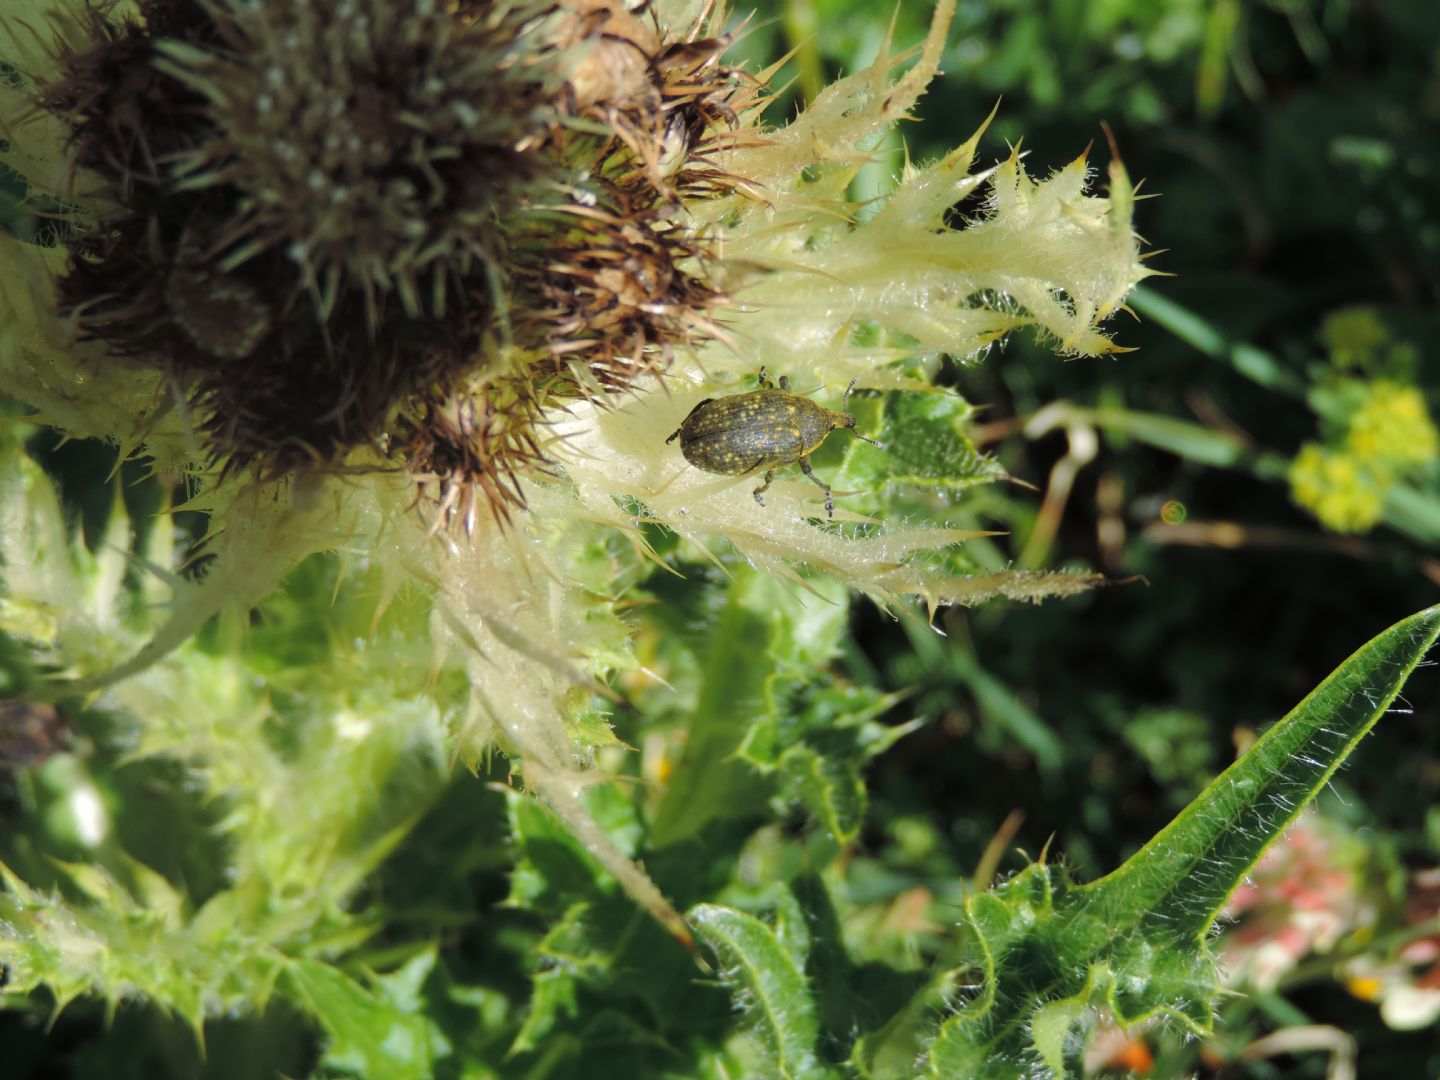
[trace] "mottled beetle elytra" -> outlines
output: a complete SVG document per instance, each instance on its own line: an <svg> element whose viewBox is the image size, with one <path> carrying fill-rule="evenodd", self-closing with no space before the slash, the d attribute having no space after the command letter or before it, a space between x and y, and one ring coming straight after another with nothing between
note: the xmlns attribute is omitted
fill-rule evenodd
<svg viewBox="0 0 1440 1080"><path fill-rule="evenodd" d="M834 503L830 486L814 474L808 457L822 444L830 432L838 428L855 429L856 417L844 409L856 379L847 386L840 411L828 410L805 397L791 392L789 378L781 375L776 389L762 366L759 373L760 390L700 401L666 442L679 438L683 456L692 466L711 473L738 476L766 468L763 483L752 492L758 504L765 506L764 495L779 468L797 462L804 473L824 491L827 517L833 518ZM857 433L856 437L879 447L884 445Z"/></svg>

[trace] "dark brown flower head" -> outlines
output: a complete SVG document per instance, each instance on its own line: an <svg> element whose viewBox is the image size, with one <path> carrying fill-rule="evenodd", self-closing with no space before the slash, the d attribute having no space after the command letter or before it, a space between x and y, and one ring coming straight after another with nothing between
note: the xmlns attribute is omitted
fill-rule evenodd
<svg viewBox="0 0 1440 1080"><path fill-rule="evenodd" d="M543 461L543 414L558 398L616 390L664 369L675 347L704 326L720 295L705 282L706 242L685 228L682 199L730 191L734 185L705 156L752 86L720 62L722 38L668 40L650 15L604 0L143 0L136 21L117 23L109 5L92 9L90 47L64 55L62 76L41 88L40 104L70 123L73 166L102 181L115 209L77 234L61 298L87 335L106 341L114 355L161 367L193 411L225 469L254 465L273 475L370 444L402 458L446 508L468 509L467 484L499 509L523 505L516 476Z"/></svg>
<svg viewBox="0 0 1440 1080"><path fill-rule="evenodd" d="M205 122L196 107L197 101L153 66L154 41L165 36L195 41L214 40L213 28L198 4L158 0L141 0L138 17L119 22L112 17L119 0L108 0L87 10L91 47L78 50L62 43L60 60L66 75L40 88L39 107L64 117L70 123L71 166L90 170L115 184L113 194L123 206L133 209L152 206L170 188L163 161L205 135Z"/></svg>
<svg viewBox="0 0 1440 1080"><path fill-rule="evenodd" d="M334 456L380 435L408 395L450 386L475 359L502 272L502 208L523 202L522 189L555 167L540 154L557 115L548 98L563 82L544 62L551 49L536 36L542 9L535 3L443 4L348 0L254 4L213 0L148 0L137 21L116 25L101 7L91 17L92 46L63 57L65 76L42 88L41 105L71 122L74 165L104 179L117 208L82 234L61 292L87 334L105 340L115 353L160 364L192 402L218 456L231 468L257 462L270 472Z"/></svg>
<svg viewBox="0 0 1440 1080"><path fill-rule="evenodd" d="M344 291L361 294L371 326L379 325L385 298L393 292L406 316L443 315L449 293L499 256L497 217L547 166L532 150L553 123L560 72L546 69L536 6L513 3L445 5L429 0L312 0L303 3L209 6L220 42L204 50L174 40L158 42L159 66L202 99L214 136L174 156L170 169L181 192L223 191L234 206L211 243L225 268L233 268L266 251L282 251L326 313Z"/></svg>

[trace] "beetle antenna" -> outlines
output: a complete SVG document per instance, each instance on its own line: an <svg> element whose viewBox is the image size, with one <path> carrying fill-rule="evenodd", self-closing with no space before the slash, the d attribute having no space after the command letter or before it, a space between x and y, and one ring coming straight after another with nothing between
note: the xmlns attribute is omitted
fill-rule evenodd
<svg viewBox="0 0 1440 1080"><path fill-rule="evenodd" d="M858 380L858 377L852 379L842 397L841 411L847 411L846 407L848 402L848 398L855 385Z"/></svg>
<svg viewBox="0 0 1440 1080"><path fill-rule="evenodd" d="M882 449L885 449L885 444L877 440L861 435L855 432L855 437L870 444Z"/></svg>

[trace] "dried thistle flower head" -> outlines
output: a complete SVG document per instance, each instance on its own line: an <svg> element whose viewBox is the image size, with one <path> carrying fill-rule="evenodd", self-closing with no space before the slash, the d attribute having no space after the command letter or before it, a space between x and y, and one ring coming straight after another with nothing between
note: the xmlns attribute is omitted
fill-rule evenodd
<svg viewBox="0 0 1440 1080"><path fill-rule="evenodd" d="M232 270L272 250L283 255L324 318L344 296L361 296L369 325L379 328L392 294L405 318L444 313L450 289L462 303L484 300L483 268L499 260L498 214L514 205L548 164L536 153L557 111L558 65L537 38L540 10L534 3L440 5L430 0L401 4L377 0L324 0L302 4L206 4L215 39L202 47L172 38L156 39L154 65L203 101L207 136L177 151L166 166L170 187L201 203L214 194L224 206L206 239L207 252Z"/></svg>
<svg viewBox="0 0 1440 1080"><path fill-rule="evenodd" d="M257 459L272 472L309 459L328 459L375 438L410 392L450 381L475 355L494 289L500 207L547 167L525 149L542 141L553 112L544 95L561 81L530 41L539 9L532 5L396 5L365 0L273 5L148 0L136 21L114 25L102 9L90 13L90 44L65 49L59 75L41 86L40 103L72 127L74 168L93 175L114 205L77 235L75 263L62 283L63 304L115 353L158 366L191 400L218 456L231 466Z"/></svg>
<svg viewBox="0 0 1440 1080"><path fill-rule="evenodd" d="M38 104L68 128L70 185L100 192L104 211L78 220L60 305L113 354L160 369L168 392L180 392L225 470L256 464L264 476L315 463L341 465L356 448L396 453L444 507L470 512L477 498L499 517L524 504L517 473L542 463L541 410L558 396L604 392L660 370L716 293L693 276L700 243L667 219L679 205L671 182L689 182L688 151L740 84L718 65L721 40L663 41L658 24L609 3L557 5L531 0L395 3L361 0L253 4L230 0L145 0L134 20L118 20L110 6L90 9L62 37L53 71L35 75Z"/></svg>

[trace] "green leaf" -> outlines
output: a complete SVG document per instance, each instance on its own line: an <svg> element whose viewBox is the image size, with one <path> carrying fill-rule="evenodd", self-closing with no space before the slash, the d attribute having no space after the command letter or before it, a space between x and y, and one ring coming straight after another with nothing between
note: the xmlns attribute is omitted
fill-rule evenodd
<svg viewBox="0 0 1440 1080"><path fill-rule="evenodd" d="M849 1063L865 1080L911 1080L916 1074L915 1063L924 1055L926 1046L934 1039L934 1017L953 1007L957 987L963 983L962 972L955 969L944 969L929 977L912 995L909 1001L878 1029L868 1032L854 1042ZM952 1072L951 1076L967 1075L962 1072Z"/></svg>
<svg viewBox="0 0 1440 1080"><path fill-rule="evenodd" d="M1124 865L1095 883L1076 886L1052 867L1036 863L990 892L966 902L964 958L979 986L970 1000L940 1028L927 1057L932 1077L1008 1078L1032 1075L1037 1061L1055 1075L1064 1075L1077 1024L1097 1008L1108 1009L1123 1026L1161 1015L1197 1034L1210 1031L1219 978L1206 938L1226 900L1267 848L1327 783L1335 771L1389 707L1440 632L1439 605L1396 624L1355 653Z"/></svg>
<svg viewBox="0 0 1440 1080"><path fill-rule="evenodd" d="M815 1004L805 978L793 957L769 927L754 917L729 907L704 903L691 909L687 917L700 938L712 948L723 964L723 976L743 1009L754 1018L762 1043L766 1067L760 1075L797 1079L827 1074L815 1054L819 1028Z"/></svg>
<svg viewBox="0 0 1440 1080"><path fill-rule="evenodd" d="M796 878L784 895L790 897L806 921L805 966L815 997L822 1032L820 1044L836 1058L850 1053L849 1065L862 1076L914 1076L914 1062L919 1058L932 1031L934 1016L943 1009L954 988L953 972L934 977L922 970L903 970L884 962L853 963L845 944L846 933L830 889L822 875L812 869ZM857 1043L857 1034L871 1032ZM785 910L782 902L776 916Z"/></svg>
<svg viewBox="0 0 1440 1080"><path fill-rule="evenodd" d="M291 964L285 973L293 996L316 1018L330 1037L325 1059L329 1064L371 1078L423 1080L435 1074L432 1034L423 1016L402 1010L376 996L335 967L319 961L303 960Z"/></svg>
<svg viewBox="0 0 1440 1080"><path fill-rule="evenodd" d="M1405 483L1396 483L1386 491L1383 521L1396 529L1425 544L1433 544L1440 540L1440 502L1430 493Z"/></svg>
<svg viewBox="0 0 1440 1080"><path fill-rule="evenodd" d="M577 997L580 981L579 975L585 967L602 967L608 960L591 951L587 954L590 944L586 938L583 922L590 905L578 902L569 909L561 920L544 938L535 951L534 961L538 966L532 976L533 994L524 1022L510 1049L510 1056L531 1052L565 1019L574 1017L578 1011Z"/></svg>
<svg viewBox="0 0 1440 1080"><path fill-rule="evenodd" d="M805 745L798 745L787 750L780 761L788 786L803 801L812 816L838 843L849 844L857 838L862 823L867 800L865 788L853 763L825 755Z"/></svg>
<svg viewBox="0 0 1440 1080"><path fill-rule="evenodd" d="M744 794L754 783L743 765L729 760L741 741L762 697L764 681L773 663L766 646L771 630L764 617L743 603L747 575L743 571L732 580L723 605L697 655L701 663L701 686L690 726L685 756L668 785L651 826L650 841L657 849L695 836L711 818L754 802Z"/></svg>
<svg viewBox="0 0 1440 1080"><path fill-rule="evenodd" d="M558 916L570 909L571 900L578 896L592 897L602 895L611 889L609 880L556 815L532 796L508 789L505 794L512 841L518 853L510 882L508 904Z"/></svg>
<svg viewBox="0 0 1440 1080"><path fill-rule="evenodd" d="M1162 831L1112 874L1079 890L1098 911L1119 904L1145 913L1149 923L1168 927L1176 937L1205 935L1231 892L1270 844L1317 794L1397 697L1408 677L1440 634L1440 605L1398 623L1357 651L1208 787Z"/></svg>
<svg viewBox="0 0 1440 1080"><path fill-rule="evenodd" d="M838 654L849 611L847 590L839 583L817 579L798 585L737 567L718 613L709 615L711 631L694 646L701 668L701 690L690 722L686 753L667 789L651 827L651 842L656 849L693 837L711 820L757 806L758 777L752 766L775 767L782 752L804 734L796 716L806 705L792 701L783 689L813 682L813 672L828 665ZM768 749L754 756L741 752L747 742L756 738ZM869 702L854 701L857 710Z"/></svg>
<svg viewBox="0 0 1440 1080"><path fill-rule="evenodd" d="M883 452L856 440L846 454L846 482L866 490L877 490L885 484L900 484L922 489L957 492L1004 477L1005 473L997 461L978 452L968 432L975 410L968 402L952 393L938 391L888 394L883 408L884 423L879 432L867 432L885 443Z"/></svg>
<svg viewBox="0 0 1440 1080"><path fill-rule="evenodd" d="M896 704L900 696L852 686L838 680L799 682L792 672L788 678L780 673L771 679L769 709L751 725L737 755L762 773L779 776L781 798L801 802L811 819L839 844L852 843L858 835L869 800L860 772L867 762L914 729L915 724L889 728L876 719Z"/></svg>

